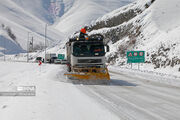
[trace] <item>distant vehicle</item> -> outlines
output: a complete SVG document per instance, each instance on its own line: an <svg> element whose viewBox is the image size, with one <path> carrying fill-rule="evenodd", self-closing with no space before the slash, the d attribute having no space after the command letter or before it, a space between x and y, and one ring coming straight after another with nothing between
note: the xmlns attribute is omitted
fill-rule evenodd
<svg viewBox="0 0 180 120"><path fill-rule="evenodd" d="M46 63L50 63L51 61L50 62L51 58L56 57L56 54L54 53L48 53L47 55L46 53L46 58L45 59Z"/></svg>
<svg viewBox="0 0 180 120"><path fill-rule="evenodd" d="M67 64L67 60L63 59L65 60L59 59L57 59L53 62L56 64Z"/></svg>
<svg viewBox="0 0 180 120"><path fill-rule="evenodd" d="M58 57L51 57L50 62L50 63L54 63L57 58Z"/></svg>
<svg viewBox="0 0 180 120"><path fill-rule="evenodd" d="M44 58L40 57L37 57L35 61L35 62L39 62L40 61L44 62Z"/></svg>
<svg viewBox="0 0 180 120"><path fill-rule="evenodd" d="M61 64L61 59L55 59L54 63L57 64Z"/></svg>
<svg viewBox="0 0 180 120"><path fill-rule="evenodd" d="M61 60L61 64L67 64L67 60L63 59L65 60Z"/></svg>

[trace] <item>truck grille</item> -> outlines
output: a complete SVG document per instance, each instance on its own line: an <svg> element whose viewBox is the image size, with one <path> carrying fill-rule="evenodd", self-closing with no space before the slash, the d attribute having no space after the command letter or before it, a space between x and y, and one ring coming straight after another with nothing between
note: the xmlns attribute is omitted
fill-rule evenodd
<svg viewBox="0 0 180 120"><path fill-rule="evenodd" d="M100 59L78 59L78 63L101 63L103 61Z"/></svg>

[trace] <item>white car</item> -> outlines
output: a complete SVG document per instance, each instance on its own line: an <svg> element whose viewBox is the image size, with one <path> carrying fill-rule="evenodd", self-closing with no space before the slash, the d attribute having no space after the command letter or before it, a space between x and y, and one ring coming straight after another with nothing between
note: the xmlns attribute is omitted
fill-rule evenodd
<svg viewBox="0 0 180 120"><path fill-rule="evenodd" d="M57 64L61 64L61 60L59 59L55 59L54 63Z"/></svg>
<svg viewBox="0 0 180 120"><path fill-rule="evenodd" d="M67 64L67 60L57 59L53 62L56 64Z"/></svg>
<svg viewBox="0 0 180 120"><path fill-rule="evenodd" d="M67 60L61 60L61 64L67 64Z"/></svg>

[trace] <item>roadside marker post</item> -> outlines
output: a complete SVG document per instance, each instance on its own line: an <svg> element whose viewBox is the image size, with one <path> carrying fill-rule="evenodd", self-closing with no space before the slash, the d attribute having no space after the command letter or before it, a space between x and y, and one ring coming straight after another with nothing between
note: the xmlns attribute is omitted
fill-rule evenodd
<svg viewBox="0 0 180 120"><path fill-rule="evenodd" d="M41 73L41 69L42 61L41 60L38 61L38 66L40 67L40 71Z"/></svg>

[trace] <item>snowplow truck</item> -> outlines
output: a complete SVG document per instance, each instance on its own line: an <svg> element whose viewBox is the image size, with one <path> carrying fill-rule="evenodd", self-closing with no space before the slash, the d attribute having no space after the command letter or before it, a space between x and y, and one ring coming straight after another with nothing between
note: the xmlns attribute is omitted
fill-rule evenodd
<svg viewBox="0 0 180 120"><path fill-rule="evenodd" d="M68 72L64 75L67 75L68 78L75 80L90 80L95 81L95 80L99 81L103 81L106 82L110 80L110 78L108 70L106 64L105 55L109 50L109 46L105 44L104 44L103 40L104 38L102 35L98 34L94 35L92 35L85 38L81 38L77 37L78 38L72 38L66 43L67 65L67 70Z"/></svg>

